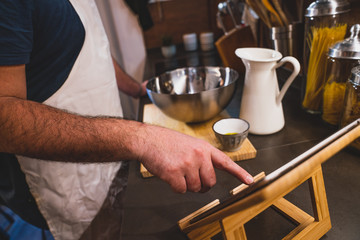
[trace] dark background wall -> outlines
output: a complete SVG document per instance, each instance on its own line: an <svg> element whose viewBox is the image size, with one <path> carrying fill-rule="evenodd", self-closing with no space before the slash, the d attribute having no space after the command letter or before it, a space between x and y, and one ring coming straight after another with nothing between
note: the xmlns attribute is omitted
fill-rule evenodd
<svg viewBox="0 0 360 240"><path fill-rule="evenodd" d="M225 0L172 0L170 1L150 3L149 8L154 25L152 28L144 32L144 36L146 47L147 49L160 47L162 42L161 40L163 35L168 35L172 37L175 44L182 44L182 34L194 32L199 35L201 32L210 31L214 32L216 38L220 37L224 32L216 26L216 16L218 3ZM293 21L302 21L304 10L315 0L282 0L282 3L294 18ZM349 24L360 23L360 0L348 0L351 4L351 12L348 16L349 20L348 21ZM231 19L226 17L224 20L228 27L232 29Z"/></svg>

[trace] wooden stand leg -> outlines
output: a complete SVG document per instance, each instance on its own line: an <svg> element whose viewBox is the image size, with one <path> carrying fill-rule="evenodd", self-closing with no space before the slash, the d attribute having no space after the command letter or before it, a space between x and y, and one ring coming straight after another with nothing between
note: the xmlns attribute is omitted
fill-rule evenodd
<svg viewBox="0 0 360 240"><path fill-rule="evenodd" d="M325 187L322 170L320 165L314 172L311 178L308 180L314 215L314 221L310 223L307 227L300 232L295 235L297 236L292 239L309 239L309 240L322 238L321 237L331 229L331 223L326 194Z"/></svg>
<svg viewBox="0 0 360 240"><path fill-rule="evenodd" d="M307 239L311 240L318 239L324 235L331 227L330 217L328 207L324 182L321 165L313 170L307 178L297 184L293 189L308 180L314 214L314 218L290 202L283 198L288 192L282 194L279 198L275 198L272 200L265 201L254 208L234 213L234 214L204 226L192 230L188 233L188 237L193 240L204 239L209 240L221 231L224 239L229 240L247 240L244 224L262 212L270 206L274 208L288 219L298 226L282 239L284 240L293 239ZM180 221L180 228L184 229L193 217L219 203L214 201L214 202L197 211Z"/></svg>
<svg viewBox="0 0 360 240"><path fill-rule="evenodd" d="M311 177L308 181L310 188L310 195L312 200L312 204L314 215L313 217L304 212L300 209L286 200L282 198L275 202L273 206L279 211L286 217L293 222L298 225L295 229L288 234L284 239L307 239L311 240L320 238L327 232L331 229L331 224L327 201L325 188L321 166L315 169Z"/></svg>
<svg viewBox="0 0 360 240"><path fill-rule="evenodd" d="M222 225L222 229L223 237L224 240L247 240L245 229L243 225L239 226L239 227L232 230L231 231L226 229L224 225Z"/></svg>
<svg viewBox="0 0 360 240"><path fill-rule="evenodd" d="M282 214L289 220L295 224L297 225L297 227L291 231L288 235L283 238L283 240L294 239L296 235L297 235L313 222L314 222L314 218L284 198L280 199L274 203L272 207Z"/></svg>

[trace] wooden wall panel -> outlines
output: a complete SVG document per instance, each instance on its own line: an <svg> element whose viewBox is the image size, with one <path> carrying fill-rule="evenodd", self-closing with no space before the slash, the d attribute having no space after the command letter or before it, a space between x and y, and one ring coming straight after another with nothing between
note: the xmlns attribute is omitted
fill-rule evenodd
<svg viewBox="0 0 360 240"><path fill-rule="evenodd" d="M221 35L221 30L216 27L216 22L215 18L217 10L217 5L221 0L171 0L173 1L160 2L149 4L149 8L154 24L154 26L149 30L144 32L145 43L147 48L161 47L161 38L164 34L171 35L175 44L182 44L182 34L194 32L199 35L201 32L210 31L214 31L216 36Z"/></svg>

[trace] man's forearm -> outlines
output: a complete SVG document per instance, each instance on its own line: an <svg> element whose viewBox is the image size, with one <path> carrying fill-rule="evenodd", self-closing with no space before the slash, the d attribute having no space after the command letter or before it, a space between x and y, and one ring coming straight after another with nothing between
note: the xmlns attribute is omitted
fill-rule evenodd
<svg viewBox="0 0 360 240"><path fill-rule="evenodd" d="M0 152L7 152L36 158L61 161L102 162L138 158L133 150L134 144L139 142L139 139L134 139L138 134L134 134L144 124L136 122L113 118L99 117L86 117L73 114L38 103L11 97L2 97L0 100Z"/></svg>
<svg viewBox="0 0 360 240"><path fill-rule="evenodd" d="M80 116L69 113L41 104L12 97L0 97L0 152L7 152L42 159L60 161L85 162L104 162L124 160L138 160L152 173L168 183L177 192L193 191L195 192L207 190L217 182L213 167L228 171L239 179L248 184L252 183L252 177L222 152L204 141L187 135L164 128L121 119L100 117L94 118Z"/></svg>

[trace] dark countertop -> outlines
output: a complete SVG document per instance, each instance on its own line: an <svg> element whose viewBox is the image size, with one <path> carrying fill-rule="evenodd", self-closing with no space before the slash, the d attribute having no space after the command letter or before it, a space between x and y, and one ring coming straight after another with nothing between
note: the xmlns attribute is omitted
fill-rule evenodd
<svg viewBox="0 0 360 240"><path fill-rule="evenodd" d="M123 230L123 240L180 239L188 239L177 227L177 221L210 202L216 199L223 199L227 197L229 191L240 184L238 180L226 173L216 170L218 184L205 194L195 193L178 194L173 192L168 185L155 177L145 179L141 177L138 162L131 162L130 166L128 187L125 202L125 212ZM336 127L330 126L323 122L319 115L312 115L305 112L300 105L300 91L297 85L301 79L297 79L295 85L289 89L284 98L283 105L285 116L285 126L280 132L265 136L249 135L249 139L257 150L257 156L253 159L237 162L242 167L254 175L262 171L268 174L307 150L336 131ZM360 153L347 147L322 165L331 220L332 228L322 239L338 240L339 239L356 240L360 238L360 206L358 202L360 198ZM293 224L270 208L244 225L248 239L281 239L294 228ZM157 51L149 53L153 58L147 66L153 70L146 73L153 76L176 66L183 66L188 56L186 54L178 55L178 59L163 60ZM305 182L285 197L287 199L311 215L313 216L308 184ZM236 94L227 109L231 116L238 117L239 111L244 74L241 75ZM198 64L202 66L201 53L191 53L193 57L198 57ZM219 64L216 53L212 53L214 60L214 65ZM284 79L287 73L279 72L279 80ZM147 99L142 99L142 103L150 101ZM209 58L211 53L207 53ZM179 64L170 64L175 62Z"/></svg>

